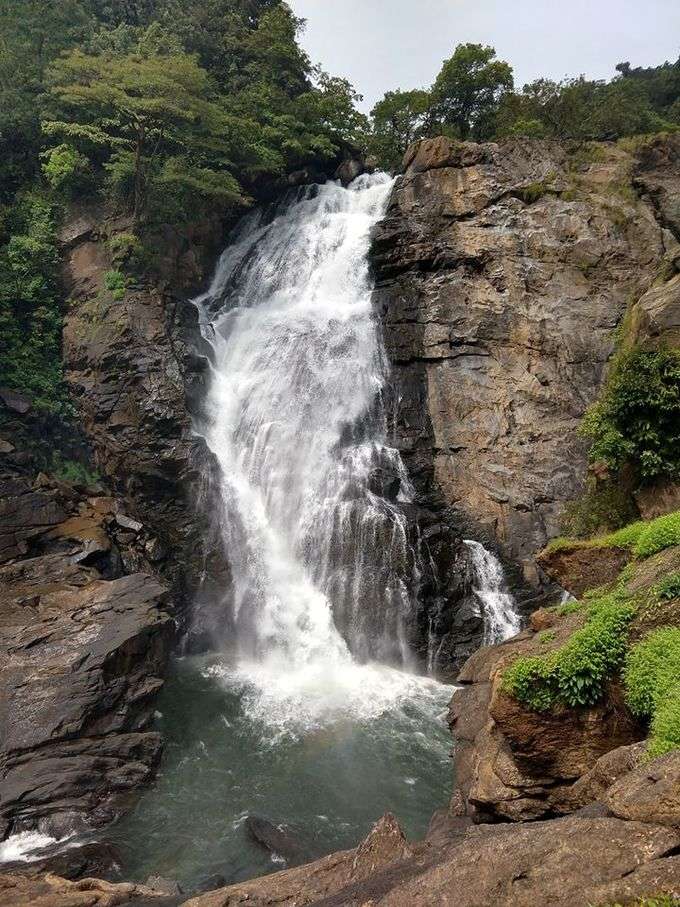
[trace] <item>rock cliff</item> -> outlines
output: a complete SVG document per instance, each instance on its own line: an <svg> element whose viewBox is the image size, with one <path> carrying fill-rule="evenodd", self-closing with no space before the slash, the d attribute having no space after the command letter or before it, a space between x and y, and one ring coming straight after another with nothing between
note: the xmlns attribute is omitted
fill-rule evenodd
<svg viewBox="0 0 680 907"><path fill-rule="evenodd" d="M0 432L5 444L0 456L0 586L3 592L0 631L0 837L36 827L57 838L112 820L128 800L131 790L151 778L162 750L160 736L150 730L155 696L160 689L175 632L170 592L153 574L147 555L157 540L126 512L126 503L99 483L88 486L35 474L17 442L17 423L4 422ZM13 443L4 440L8 424L14 424Z"/></svg>
<svg viewBox="0 0 680 907"><path fill-rule="evenodd" d="M206 549L207 526L199 505L201 484L211 465L204 444L192 435L190 407L201 399L208 367L198 331L196 310L186 300L205 278L224 235L220 223L207 220L181 236L171 232L157 236L158 255L154 270L164 278L129 283L122 299L106 289L106 274L113 268L108 239L125 227L125 223L102 222L95 211L86 211L73 216L62 232L69 303L64 326L64 358L67 382L84 431L93 448L95 465L126 496L135 517L150 526L158 542L149 556L160 573L169 580L180 597L189 600L196 590L207 558L216 553Z"/></svg>
<svg viewBox="0 0 680 907"><path fill-rule="evenodd" d="M615 333L628 307L640 300L636 317L649 336L677 332L679 286L675 274L678 257L679 141L664 138L636 156L615 145L589 145L571 149L553 143L517 140L502 144L474 145L440 138L422 141L409 150L386 217L374 234L373 261L377 278L376 303L382 316L398 404L394 434L423 501L440 491L469 533L497 544L507 561L520 564L523 581L537 587L544 580L533 556L557 533L565 503L579 495L585 474L585 445L576 432L585 408L597 398L615 342Z"/></svg>

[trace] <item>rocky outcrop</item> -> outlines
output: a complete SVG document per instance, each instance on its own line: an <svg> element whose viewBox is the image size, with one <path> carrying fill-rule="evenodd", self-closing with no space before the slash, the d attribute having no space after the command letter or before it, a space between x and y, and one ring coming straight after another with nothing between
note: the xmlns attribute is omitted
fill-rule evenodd
<svg viewBox="0 0 680 907"><path fill-rule="evenodd" d="M460 688L454 694L450 708L449 720L455 742L454 753L455 790L451 804L451 814L471 817L476 821L527 821L568 813L574 810L573 789L575 784L595 766L600 758L617 747L628 745L640 739L643 733L625 708L620 691L614 684L602 702L588 709L557 708L547 712L535 712L508 696L502 689L502 671L517 656L544 655L560 647L581 624L582 618L576 613L561 619L553 612L543 612L539 633L529 629L518 637L500 646L482 649L467 662L459 676ZM579 806L586 805L580 788Z"/></svg>
<svg viewBox="0 0 680 907"><path fill-rule="evenodd" d="M115 884L95 879L85 879L75 882L68 881L55 875L49 874L39 878L16 874L0 874L0 903L5 907L127 907L168 907L177 903L176 899L171 901L160 893L144 886L130 883Z"/></svg>
<svg viewBox="0 0 680 907"><path fill-rule="evenodd" d="M674 893L680 883L680 858L674 855L680 843L679 830L654 822L625 821L607 816L594 818L570 818L519 825L486 825L460 830L439 841L408 845L399 831L386 829L384 819L357 850L338 853L308 865L223 889L189 900L185 907L229 907L236 904L269 905L344 907L364 905L450 907L529 907L543 902L565 907L583 904L626 903L642 895ZM381 858L364 863L364 853L378 848Z"/></svg>
<svg viewBox="0 0 680 907"><path fill-rule="evenodd" d="M440 491L473 535L497 542L507 559L521 563L524 580L535 585L543 581L533 557L558 532L564 504L579 495L585 472L585 447L576 430L587 406L597 398L615 341L614 332L631 300L645 299L637 314L641 330L667 336L677 328L668 301L677 295L672 263L678 257L678 141L669 138L641 161L614 145L586 146L571 152L556 144L524 140L478 146L442 138L422 141L409 150L386 217L374 235L373 260L378 282L375 302L382 316L398 406L395 424L396 439L422 501Z"/></svg>
<svg viewBox="0 0 680 907"><path fill-rule="evenodd" d="M37 828L57 838L111 820L129 800L131 791L150 778L161 754L160 735L150 730L154 698L159 691L174 634L169 591L151 574L148 556L157 540L125 511L125 504L99 486L88 487L22 472L20 450L0 456L0 741L0 839L13 832Z"/></svg>
<svg viewBox="0 0 680 907"><path fill-rule="evenodd" d="M630 552L626 549L615 547L589 547L574 541L574 544L567 543L554 548L549 547L537 556L537 562L546 575L576 598L580 597L586 590L606 586L614 582L630 559Z"/></svg>
<svg viewBox="0 0 680 907"><path fill-rule="evenodd" d="M70 298L64 329L64 357L67 381L84 430L93 447L95 464L131 502L134 517L150 525L159 541L154 554L154 565L173 585L179 595L195 591L208 556L203 540L209 535L198 503L203 475L209 470L209 458L203 444L192 435L190 407L201 398L209 365L198 333L196 309L184 300L204 278L208 261L223 236L218 222L207 222L199 233L180 236L168 230L155 241L160 255L155 267L164 277L129 284L122 299L106 288L106 275L113 267L107 239L125 224L102 224L94 212L82 212L64 227L65 277Z"/></svg>

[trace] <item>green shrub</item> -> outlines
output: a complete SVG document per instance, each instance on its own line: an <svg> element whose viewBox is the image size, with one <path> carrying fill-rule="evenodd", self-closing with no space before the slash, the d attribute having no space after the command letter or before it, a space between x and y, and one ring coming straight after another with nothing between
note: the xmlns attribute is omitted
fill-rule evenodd
<svg viewBox="0 0 680 907"><path fill-rule="evenodd" d="M124 268L133 272L138 272L146 265L148 256L147 251L139 237L132 233L123 232L112 235L106 243L113 261L118 268Z"/></svg>
<svg viewBox="0 0 680 907"><path fill-rule="evenodd" d="M99 475L96 471L92 471L82 464L74 460L64 459L58 453L53 456L51 471L53 475L58 479L78 485L95 485L99 480Z"/></svg>
<svg viewBox="0 0 680 907"><path fill-rule="evenodd" d="M650 735L648 751L652 757L680 747L680 627L663 627L652 632L631 649L626 659L624 678L627 704L637 718L650 720Z"/></svg>
<svg viewBox="0 0 680 907"><path fill-rule="evenodd" d="M618 471L626 464L631 464L641 482L650 482L662 477L674 479L680 476L680 349L666 349L650 352L639 349L634 349L622 353L616 358L602 399L587 411L581 426L581 433L592 441L589 455L592 461L603 461L614 471Z"/></svg>
<svg viewBox="0 0 680 907"><path fill-rule="evenodd" d="M88 160L69 144L61 144L42 153L42 172L50 186L55 190L62 193L68 197L87 187L89 173L90 169Z"/></svg>
<svg viewBox="0 0 680 907"><path fill-rule="evenodd" d="M567 504L562 522L562 531L568 536L575 538L587 538L599 533L615 530L631 522L637 515L637 510L630 495L616 483L609 482L601 486L591 481L581 497Z"/></svg>
<svg viewBox="0 0 680 907"><path fill-rule="evenodd" d="M62 313L57 232L60 210L53 202L36 193L27 193L6 213L6 243L0 246L0 383L31 395L35 408L51 411L62 410L68 405L63 379L61 356Z"/></svg>
<svg viewBox="0 0 680 907"><path fill-rule="evenodd" d="M634 555L640 558L646 558L666 548L676 545L680 545L680 510L657 518L644 526L644 530L639 534L633 548Z"/></svg>
<svg viewBox="0 0 680 907"><path fill-rule="evenodd" d="M664 578L655 589L656 598L663 601L670 601L676 598L680 598L680 571L675 571Z"/></svg>
<svg viewBox="0 0 680 907"><path fill-rule="evenodd" d="M619 589L604 595L590 603L585 626L573 634L562 648L544 656L520 657L506 670L503 680L504 690L536 711L544 711L557 704L576 707L593 705L601 698L605 684L622 662L626 651L627 628L637 609Z"/></svg>
<svg viewBox="0 0 680 907"><path fill-rule="evenodd" d="M125 275L120 270L109 270L104 276L104 287L111 292L114 299L120 301L125 297L127 287Z"/></svg>

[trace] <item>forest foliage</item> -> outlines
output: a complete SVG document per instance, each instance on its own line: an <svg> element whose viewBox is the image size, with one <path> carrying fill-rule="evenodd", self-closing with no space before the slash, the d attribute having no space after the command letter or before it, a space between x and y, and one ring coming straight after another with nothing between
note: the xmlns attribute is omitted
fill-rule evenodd
<svg viewBox="0 0 680 907"><path fill-rule="evenodd" d="M314 67L298 40L304 23L280 0L0 0L0 384L30 391L41 406L58 410L64 403L59 361L62 296L59 280L57 237L63 210L75 199L99 200L111 214L128 214L132 221L125 252L142 261L144 239L160 224L178 224L206 208L225 213L236 212L266 194L274 183L303 168L332 170L345 155L371 153L379 166L397 169L408 145L416 139L441 133L462 139L490 139L512 134L605 139L680 125L680 65L668 63L652 69L633 69L626 62L609 84L578 79L557 84L543 79L517 92L509 63L498 59L493 48L474 44L459 45L444 64L430 89L388 92L368 118L356 108L361 98L347 80Z"/></svg>
<svg viewBox="0 0 680 907"><path fill-rule="evenodd" d="M583 141L614 140L628 136L680 130L680 60L649 68L633 67L627 62L619 64L611 81L589 80L582 76L557 82L549 79L539 79L516 90L511 64L498 59L494 48L478 44L461 44L444 64L430 89L389 91L373 108L369 146L384 167L397 168L408 146L413 140L444 134L456 139L483 141L519 136Z"/></svg>

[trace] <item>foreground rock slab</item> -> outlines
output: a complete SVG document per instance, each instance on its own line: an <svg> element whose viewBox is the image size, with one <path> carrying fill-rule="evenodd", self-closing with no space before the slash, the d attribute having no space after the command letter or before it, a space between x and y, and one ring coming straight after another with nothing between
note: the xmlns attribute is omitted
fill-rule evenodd
<svg viewBox="0 0 680 907"><path fill-rule="evenodd" d="M84 879L77 882L71 882L54 875L47 875L41 878L33 878L21 875L7 875L0 875L0 902L3 907L127 907L163 907L170 902L159 893L143 886L129 883L114 884L94 879Z"/></svg>
<svg viewBox="0 0 680 907"><path fill-rule="evenodd" d="M620 899L676 890L680 882L680 859L672 856L680 842L677 829L610 818L591 819L570 818L522 825L478 826L452 836L448 843L409 846L389 819L383 819L357 850L338 853L304 866L200 896L188 901L185 907L228 907L245 903L259 907L267 905L334 907L368 904L401 907L531 907L545 903L562 907L610 903ZM365 861L366 852L380 852L380 859Z"/></svg>

